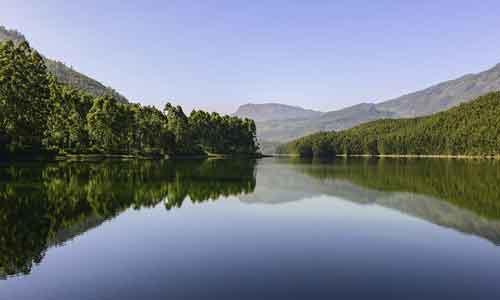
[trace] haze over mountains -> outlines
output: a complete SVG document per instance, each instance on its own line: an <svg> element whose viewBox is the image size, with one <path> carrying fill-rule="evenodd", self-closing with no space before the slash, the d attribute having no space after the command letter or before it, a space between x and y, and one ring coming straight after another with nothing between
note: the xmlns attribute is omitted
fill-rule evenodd
<svg viewBox="0 0 500 300"><path fill-rule="evenodd" d="M59 82L66 84L85 91L94 96L101 96L105 94L111 94L119 101L124 103L129 102L124 96L111 88L104 85L98 81L85 75L80 73L61 62L44 57L47 68L49 72L56 76ZM0 25L0 42L7 40L11 40L15 43L19 43L27 39L19 32L15 30L9 30Z"/></svg>
<svg viewBox="0 0 500 300"><path fill-rule="evenodd" d="M309 117L312 111L289 106L288 109L282 104L279 110L273 109L277 104L248 104L236 111L235 116L262 116L256 119L258 138L263 141L285 142L315 132L347 129L366 122L384 118L403 118L423 116L446 110L459 104L465 102L492 91L500 91L500 63L494 67L481 73L466 75L456 79L437 84L428 88L393 99L378 103L363 103L339 110L322 113L317 112ZM248 114L249 110L253 113Z"/></svg>
<svg viewBox="0 0 500 300"><path fill-rule="evenodd" d="M309 110L296 106L292 106L283 104L275 103L266 103L264 104L247 104L240 106L234 114L236 116L249 118L255 121L283 120L287 119L306 118L314 118L323 114L319 111Z"/></svg>

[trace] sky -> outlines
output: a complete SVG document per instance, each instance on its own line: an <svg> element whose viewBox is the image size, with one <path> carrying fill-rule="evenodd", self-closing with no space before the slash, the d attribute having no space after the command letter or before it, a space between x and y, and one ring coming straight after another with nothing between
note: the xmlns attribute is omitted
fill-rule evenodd
<svg viewBox="0 0 500 300"><path fill-rule="evenodd" d="M114 1L0 0L0 24L21 31L35 48L48 57L59 60L117 90L133 101L162 108L167 101L182 105L188 113L192 108L231 113L241 104L275 102L328 111L364 102L380 102L470 73L480 72L500 63L500 0L466 1L414 0L342 1L220 0Z"/></svg>

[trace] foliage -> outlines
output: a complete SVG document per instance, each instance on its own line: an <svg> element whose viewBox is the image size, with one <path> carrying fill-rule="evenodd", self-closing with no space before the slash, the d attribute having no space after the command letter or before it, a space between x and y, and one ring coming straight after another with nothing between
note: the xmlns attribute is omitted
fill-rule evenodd
<svg viewBox="0 0 500 300"><path fill-rule="evenodd" d="M303 157L310 157L315 156L322 157L335 154L356 155L364 154L369 155L464 155L475 156L492 156L500 154L500 92L493 92L480 97L473 101L431 116L407 119L387 119L366 123L348 130L337 132L320 133L306 136L279 147L278 152L284 154L296 154Z"/></svg>
<svg viewBox="0 0 500 300"><path fill-rule="evenodd" d="M124 103L112 93L96 97L61 83L47 71L42 57L24 41L16 45L11 40L0 45L0 153L39 152L46 149L62 153L94 153L182 155L205 154L206 151L227 154L255 154L257 150L255 123L251 120L219 115L215 113L210 114L202 111L193 111L189 117L185 115L180 105L175 107L168 103L163 113L154 107Z"/></svg>
<svg viewBox="0 0 500 300"><path fill-rule="evenodd" d="M258 149L256 142L256 127L254 121L246 118L242 119L228 115L222 116L215 112L210 114L202 111L194 111L190 114L189 121L190 127L194 129L194 138L202 143L204 150L209 152L226 154L233 153L239 153L244 154L255 153Z"/></svg>
<svg viewBox="0 0 500 300"><path fill-rule="evenodd" d="M10 141L9 146L14 147L40 147L44 130L46 126L45 118L48 113L48 102L49 96L48 79L42 57L25 42L15 46L13 42L9 41L0 45L0 134Z"/></svg>

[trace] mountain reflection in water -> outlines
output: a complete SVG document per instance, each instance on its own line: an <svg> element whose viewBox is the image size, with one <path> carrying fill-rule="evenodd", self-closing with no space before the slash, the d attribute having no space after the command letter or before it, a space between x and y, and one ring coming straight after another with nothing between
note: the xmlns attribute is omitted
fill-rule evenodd
<svg viewBox="0 0 500 300"><path fill-rule="evenodd" d="M321 195L327 195L363 205L375 204L384 207L397 210L403 213L446 227L487 239L500 246L500 163L496 161L425 159L338 159L334 161L315 161L299 159L280 159L277 164L259 164L257 174L257 185L254 192L240 197L243 202L275 204L296 201Z"/></svg>
<svg viewBox="0 0 500 300"><path fill-rule="evenodd" d="M445 227L486 239L499 246L500 242L500 170L498 162L455 160L340 159L328 162L322 162L287 159L239 160L220 160L143 161L84 163L25 164L0 165L0 277L5 279L12 275L29 274L35 265L41 263L47 250L51 247L59 245L100 225L130 208L138 209L163 205L167 211L181 207L186 198L195 203L236 196L244 203L259 204L277 204L302 200L322 195L330 196L363 205L376 204Z"/></svg>

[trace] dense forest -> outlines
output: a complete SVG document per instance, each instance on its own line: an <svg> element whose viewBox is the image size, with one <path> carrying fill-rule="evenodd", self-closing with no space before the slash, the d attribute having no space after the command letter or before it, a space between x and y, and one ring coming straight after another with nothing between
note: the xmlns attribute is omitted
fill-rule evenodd
<svg viewBox="0 0 500 300"><path fill-rule="evenodd" d="M135 104L121 103L112 94L95 97L85 92L60 83L55 77L49 74L42 56L32 49L26 41L16 44L10 40L0 44L0 152L5 155L24 153L85 153L169 155L196 155L208 153L229 154L255 154L258 150L256 139L256 128L253 120L221 115L202 111L194 111L187 117L181 107L166 103L163 112L154 107Z"/></svg>
<svg viewBox="0 0 500 300"><path fill-rule="evenodd" d="M303 137L278 147L277 153L298 155L302 157L331 157L339 155L412 155L493 156L500 156L500 92L492 92L470 102L440 113L425 117L402 119L385 119L366 123L350 129L337 132L322 132Z"/></svg>
<svg viewBox="0 0 500 300"><path fill-rule="evenodd" d="M255 171L256 161L251 159L237 159L231 160L209 159L207 160L168 160L123 162L117 161L108 161L97 164L60 162L61 163L18 165L14 164L0 165L0 279L17 274L29 274L33 266L41 262L48 248L65 242L80 234L113 218L129 208L139 209L145 207L164 206L167 211L181 207L188 198L191 203L201 203L207 201L214 201L222 197L251 193L256 186Z"/></svg>

